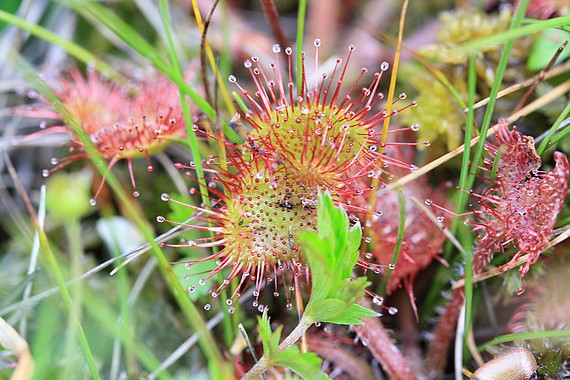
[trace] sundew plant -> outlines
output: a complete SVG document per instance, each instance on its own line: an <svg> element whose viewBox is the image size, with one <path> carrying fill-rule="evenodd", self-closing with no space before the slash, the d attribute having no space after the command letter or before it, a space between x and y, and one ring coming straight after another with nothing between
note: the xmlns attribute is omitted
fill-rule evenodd
<svg viewBox="0 0 570 380"><path fill-rule="evenodd" d="M0 378L12 379L462 379L546 379L570 377L569 229L568 184L570 62L566 45L570 35L570 9L562 2L535 0L477 2L369 1L224 1L172 0L104 1L10 0L0 3L0 191Z"/></svg>

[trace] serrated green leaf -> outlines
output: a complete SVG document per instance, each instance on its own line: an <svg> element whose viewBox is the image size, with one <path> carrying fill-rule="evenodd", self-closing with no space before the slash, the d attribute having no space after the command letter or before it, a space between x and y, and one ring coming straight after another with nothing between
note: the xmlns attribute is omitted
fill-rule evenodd
<svg viewBox="0 0 570 380"><path fill-rule="evenodd" d="M334 226L331 213L332 210L334 213L334 205L330 196L329 192L323 193L319 190L318 203L318 237L323 238L332 235Z"/></svg>
<svg viewBox="0 0 570 380"><path fill-rule="evenodd" d="M366 277L360 277L355 279L349 278L345 278L343 281L343 285L337 292L337 298L341 299L349 304L355 303L359 301L364 295L364 290L369 284Z"/></svg>
<svg viewBox="0 0 570 380"><path fill-rule="evenodd" d="M310 310L307 306L308 311L313 318L318 321L323 322L342 324L361 324L360 318L367 318L376 316L378 313L354 303L350 303L337 299L325 299L312 304ZM363 297L360 295L359 299Z"/></svg>
<svg viewBox="0 0 570 380"><path fill-rule="evenodd" d="M263 317L258 317L258 325L259 335L261 339L263 347L263 356L271 360L274 358L277 353L278 349L279 342L281 334L282 326L280 326L273 332L272 332L267 311L265 311L262 316Z"/></svg>
<svg viewBox="0 0 570 380"><path fill-rule="evenodd" d="M311 298L319 299L326 298L334 284L334 280L331 277L331 267L335 264L329 261L329 257L326 253L330 249L326 241L323 241L315 232L308 232L301 234L301 243L304 251L308 259L311 270L312 282L313 285L311 294Z"/></svg>
<svg viewBox="0 0 570 380"><path fill-rule="evenodd" d="M306 313L310 313L310 314L316 321L320 321L322 322L334 319L338 315L342 314L343 310L348 306L347 303L341 300L332 298L327 299L319 300L310 305L312 307L307 306Z"/></svg>
<svg viewBox="0 0 570 380"><path fill-rule="evenodd" d="M319 193L319 205L318 212L319 228L318 233L310 232L301 235L301 244L308 259L312 274L312 288L311 297L305 311L306 317L311 320L333 322L338 321L343 324L360 323L358 319L360 315L367 317L376 314L370 311L363 313L355 313L354 310L362 311L358 309L352 309L356 302L364 296L364 290L368 283L365 277L353 279L352 272L359 255L358 250L362 236L360 224L356 224L351 229L349 220L345 210L340 207L335 208L329 193Z"/></svg>
<svg viewBox="0 0 570 380"><path fill-rule="evenodd" d="M362 230L361 226L359 222L356 223L356 224L349 229L347 241L347 248L349 252L357 252L361 244L362 234Z"/></svg>
<svg viewBox="0 0 570 380"><path fill-rule="evenodd" d="M336 316L332 319L328 320L323 320L322 322L332 323L346 325L359 325L364 323L360 319L367 318L376 317L377 313L369 309L364 307L357 304L354 304L349 307L343 310L343 312Z"/></svg>
<svg viewBox="0 0 570 380"><path fill-rule="evenodd" d="M322 361L316 354L311 352L307 353L300 353L297 347L292 347L279 353L273 362L275 366L281 366L289 368L304 379L329 379L320 369Z"/></svg>

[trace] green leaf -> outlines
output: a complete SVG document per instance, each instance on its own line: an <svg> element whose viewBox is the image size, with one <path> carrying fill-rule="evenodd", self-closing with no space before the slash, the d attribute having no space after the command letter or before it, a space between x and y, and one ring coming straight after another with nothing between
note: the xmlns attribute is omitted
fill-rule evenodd
<svg viewBox="0 0 570 380"><path fill-rule="evenodd" d="M349 229L347 243L347 248L349 252L358 252L358 250L361 244L362 234L362 230L361 226L359 222L357 222L353 227Z"/></svg>
<svg viewBox="0 0 570 380"><path fill-rule="evenodd" d="M271 360L275 357L278 351L278 347L281 334L282 326L278 327L274 332L272 332L267 311L265 311L260 319L258 316L258 327L260 338L261 338L264 352L263 351L263 356Z"/></svg>
<svg viewBox="0 0 570 380"><path fill-rule="evenodd" d="M337 299L331 299L327 299L316 301L314 303L310 313L313 318L318 321L323 322L332 320L339 315L342 314L343 310L347 307L347 303Z"/></svg>
<svg viewBox="0 0 570 380"><path fill-rule="evenodd" d="M360 319L367 318L376 317L378 314L372 310L364 307L357 304L354 304L349 307L343 310L340 314L329 320L322 320L322 322L333 323L345 325L359 325L364 323Z"/></svg>
<svg viewBox="0 0 570 380"><path fill-rule="evenodd" d="M279 353L272 363L276 366L281 366L286 367L292 370L304 379L329 379L329 377L320 370L322 359L317 356L316 354L311 352L307 353L300 353L297 347L291 347Z"/></svg>
<svg viewBox="0 0 570 380"><path fill-rule="evenodd" d="M301 235L301 244L308 259L312 275L312 286L311 297L306 309L304 318L316 321L347 324L360 323L359 316L366 317L377 315L373 312L361 313L361 309L352 307L364 296L364 290L368 283L365 277L353 278L353 269L359 257L358 249L360 245L362 236L361 227L359 223L351 227L346 211L341 207L335 207L331 197L328 193L319 193L318 210L318 233L308 232Z"/></svg>
<svg viewBox="0 0 570 380"><path fill-rule="evenodd" d="M319 238L316 233L310 232L305 234L301 234L301 242L303 249L307 254L311 270L312 282L311 299L319 299L326 298L330 291L332 286L334 286L334 282L330 279L331 273L330 269L333 264L328 259L327 253L330 249L328 242Z"/></svg>
<svg viewBox="0 0 570 380"><path fill-rule="evenodd" d="M360 277L355 279L351 278L345 278L343 281L343 286L337 290L337 297L343 300L349 304L353 304L356 303L363 297L365 289L370 283L368 282L366 277Z"/></svg>

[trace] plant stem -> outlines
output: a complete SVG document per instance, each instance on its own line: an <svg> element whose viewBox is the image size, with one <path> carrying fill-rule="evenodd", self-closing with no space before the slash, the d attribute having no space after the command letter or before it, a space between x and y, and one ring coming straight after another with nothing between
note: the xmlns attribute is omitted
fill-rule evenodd
<svg viewBox="0 0 570 380"><path fill-rule="evenodd" d="M365 324L353 326L360 339L365 343L372 354L388 374L390 378L398 380L415 380L417 377L410 365L398 348L392 344L391 339L389 335L378 318L368 318L363 320Z"/></svg>
<svg viewBox="0 0 570 380"><path fill-rule="evenodd" d="M289 46L288 45L287 39L283 31L277 9L273 0L261 0L260 2L264 13L271 28L274 36L279 44L283 47Z"/></svg>
<svg viewBox="0 0 570 380"><path fill-rule="evenodd" d="M301 92L303 87L302 78L302 58L304 29L306 16L307 5L308 1L306 0L300 0L298 9L297 24L296 47L297 69L297 76L296 80L297 86L297 91Z"/></svg>
<svg viewBox="0 0 570 380"><path fill-rule="evenodd" d="M297 342L314 322L311 317L304 313L303 317L293 331L279 344L276 356L281 352ZM272 367L273 358L268 358L264 355L244 376L241 380L255 379L268 369Z"/></svg>
<svg viewBox="0 0 570 380"><path fill-rule="evenodd" d="M72 277L76 277L82 275L82 264L83 248L81 242L81 227L78 219L73 218L64 222L64 227L68 242L69 248L69 255L71 267L71 273ZM70 291L71 300L76 308L76 316L78 320L82 320L82 312L83 284L78 282ZM77 331L74 326L70 325L67 332L65 346L65 358L71 358L76 350ZM73 366L67 363L64 369L64 378L68 378L72 376L73 372Z"/></svg>

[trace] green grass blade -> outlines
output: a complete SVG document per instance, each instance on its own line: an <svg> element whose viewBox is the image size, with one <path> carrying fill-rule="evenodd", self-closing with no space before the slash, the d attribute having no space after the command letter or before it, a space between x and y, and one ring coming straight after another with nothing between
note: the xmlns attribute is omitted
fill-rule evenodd
<svg viewBox="0 0 570 380"><path fill-rule="evenodd" d="M401 188L397 188L393 191L395 191L398 199L399 213L399 219L398 232L394 249L391 259L390 264L383 277L380 286L380 294L385 294L387 283L393 272L399 257L404 237L405 228L406 220L406 201L403 190Z"/></svg>
<svg viewBox="0 0 570 380"><path fill-rule="evenodd" d="M465 132L464 147L464 152L462 157L461 170L459 182L459 188L463 190L458 192L455 210L456 214L461 214L467 201L468 195L466 192L471 175L469 172L470 165L471 147L470 142L473 135L474 117L474 111L473 107L475 99L476 83L477 78L476 67L476 54L470 54L468 64L468 109ZM453 221L456 223L457 219Z"/></svg>
<svg viewBox="0 0 570 380"><path fill-rule="evenodd" d="M511 37L506 40L497 68L495 75L495 79L489 96L489 100L480 131L480 136L485 136L490 126L497 99L497 97L507 65L512 47L514 42L514 37ZM521 0L513 17L511 25L511 30L516 29L520 24L530 0ZM485 140L481 139L476 149L472 162L473 163L472 172L476 173L477 171L476 167L478 166L484 150ZM468 185L468 189L472 187L474 181L474 177L470 177Z"/></svg>
<svg viewBox="0 0 570 380"><path fill-rule="evenodd" d="M97 70L103 73L113 79L120 82L124 80L123 76L116 71L110 66L82 47L72 41L66 40L62 38L45 28L39 25L30 23L18 17L4 11L0 9L0 20L13 25L32 34L33 35L43 40L61 48L66 51L69 55L86 64L87 65L92 65Z"/></svg>
<svg viewBox="0 0 570 380"><path fill-rule="evenodd" d="M539 24L543 22L545 20L543 20L524 18L522 21L523 24ZM570 32L570 26L567 25L563 25L563 26L556 27L565 31Z"/></svg>
<svg viewBox="0 0 570 380"><path fill-rule="evenodd" d="M297 92L299 93L303 90L302 87L303 86L302 81L303 80L302 75L303 70L302 69L303 60L302 57L303 52L304 30L306 18L307 0L300 0L299 2L297 19L296 46L297 68L297 76L296 80L297 86Z"/></svg>
<svg viewBox="0 0 570 380"><path fill-rule="evenodd" d="M495 338L484 344L479 346L478 349L480 351L486 350L488 347L497 345L503 343L510 342L518 340L532 340L546 338L557 338L561 339L566 337L570 337L570 329L566 329L562 330L553 330L534 332L529 332L509 334L503 335Z"/></svg>
<svg viewBox="0 0 570 380"><path fill-rule="evenodd" d="M514 39L528 36L546 29L567 27L570 23L570 16L560 17L548 20L538 21L535 23L519 27L522 21L524 13L521 12L521 9L526 10L528 2L524 3L521 1L513 18L513 22L509 30L499 33L467 43L458 47L456 51L460 54L464 54L472 52L476 52L488 47L500 44L504 42L507 43Z"/></svg>
<svg viewBox="0 0 570 380"><path fill-rule="evenodd" d="M461 174L459 184L460 188L465 190L464 187L469 180L470 174L469 175L470 141L472 134L474 119L474 111L473 106L475 101L476 81L477 77L476 70L476 54L472 53L469 55L468 68L468 110L465 135L465 150L462 159ZM469 331L472 317L473 307L473 256L469 247L463 246L467 254L463 255L465 260L464 272L465 282L465 331ZM456 204L456 213L462 213L467 200L468 194L464 191L459 191L458 196L458 200ZM468 339L468 334L466 334L464 339Z"/></svg>
<svg viewBox="0 0 570 380"><path fill-rule="evenodd" d="M563 137L569 133L568 128L560 133L556 136L556 140L552 139L553 135L557 130L560 125L566 118L570 112L570 102L564 109L550 129L547 135L538 147L537 152L540 156L548 146L553 146ZM566 132L562 137L558 137L565 132Z"/></svg>

